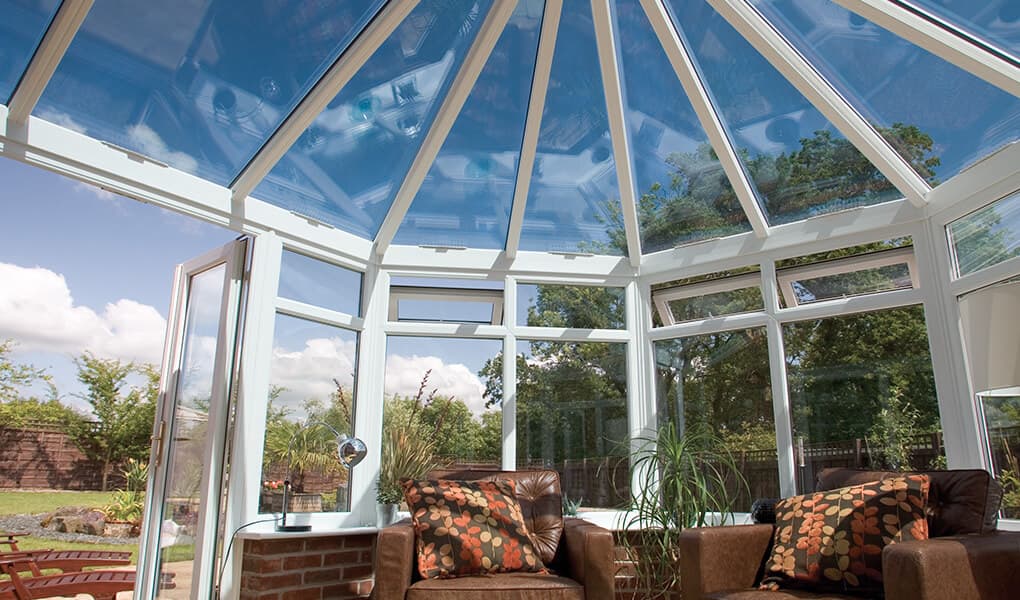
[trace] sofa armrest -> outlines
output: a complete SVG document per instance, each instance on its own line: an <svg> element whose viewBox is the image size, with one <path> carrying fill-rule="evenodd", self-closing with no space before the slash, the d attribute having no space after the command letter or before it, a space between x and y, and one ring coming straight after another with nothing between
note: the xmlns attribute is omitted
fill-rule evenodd
<svg viewBox="0 0 1020 600"><path fill-rule="evenodd" d="M1020 533L994 532L986 534L942 537L925 540L903 542L886 546L882 555L884 586L886 597L901 600L1004 600L1015 598L1020 588Z"/></svg>
<svg viewBox="0 0 1020 600"><path fill-rule="evenodd" d="M764 561L771 547L773 536L773 526L768 524L688 528L682 531L679 537L678 547L683 595L684 600L700 600L705 594L730 589L747 589L755 587Z"/></svg>
<svg viewBox="0 0 1020 600"><path fill-rule="evenodd" d="M412 582L415 566L415 532L413 524L408 518L379 530L376 544L373 569L376 577L371 597L376 600L404 600L408 588Z"/></svg>
<svg viewBox="0 0 1020 600"><path fill-rule="evenodd" d="M569 576L583 585L585 590L585 597L589 600L598 600L612 598L615 593L615 542L612 534L609 530L579 518L565 517L563 538L560 543L565 553L566 564L569 570Z"/></svg>

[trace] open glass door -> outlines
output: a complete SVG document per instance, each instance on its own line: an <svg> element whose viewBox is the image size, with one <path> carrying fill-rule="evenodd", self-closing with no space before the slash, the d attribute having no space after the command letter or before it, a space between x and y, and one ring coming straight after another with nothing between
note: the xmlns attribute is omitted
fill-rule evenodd
<svg viewBox="0 0 1020 600"><path fill-rule="evenodd" d="M251 240L243 238L177 267L163 359L157 417L154 429L146 512L135 598L211 598L217 548L220 493L223 488L226 441L242 302L247 251Z"/></svg>

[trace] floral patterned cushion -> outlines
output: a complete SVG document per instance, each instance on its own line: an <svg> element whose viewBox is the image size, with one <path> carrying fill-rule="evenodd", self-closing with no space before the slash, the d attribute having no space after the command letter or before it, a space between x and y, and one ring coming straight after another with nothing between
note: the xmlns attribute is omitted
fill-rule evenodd
<svg viewBox="0 0 1020 600"><path fill-rule="evenodd" d="M776 505L776 528L772 555L766 564L765 575L760 587L764 590L777 590L782 587L811 589L815 591L860 592L870 593L882 590L881 553L886 545L902 541L928 539L928 531L925 511L930 483L928 475L910 474L828 491L822 491L780 500Z"/></svg>
<svg viewBox="0 0 1020 600"><path fill-rule="evenodd" d="M404 480L402 484L417 534L418 568L423 579L447 578L473 574L519 571L544 572L545 568L531 540L515 495L513 480L481 481L458 481L448 480L426 481Z"/></svg>

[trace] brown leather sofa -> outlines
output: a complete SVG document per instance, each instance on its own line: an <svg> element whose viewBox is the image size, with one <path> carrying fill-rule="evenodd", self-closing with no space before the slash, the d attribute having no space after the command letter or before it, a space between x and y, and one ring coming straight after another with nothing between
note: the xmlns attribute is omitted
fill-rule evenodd
<svg viewBox="0 0 1020 600"><path fill-rule="evenodd" d="M554 471L532 471L528 472L490 472L482 476L466 476L462 474L445 474L451 479L513 479L516 483L516 493L526 524L543 561L555 574L512 573L444 579L420 580L416 566L415 532L410 520L404 520L379 531L374 561L375 581L372 597L377 600L462 600L480 598L487 600L611 600L614 595L614 540L610 531L583 520L562 516L562 497L558 473Z"/></svg>
<svg viewBox="0 0 1020 600"><path fill-rule="evenodd" d="M930 540L895 543L883 549L882 562L885 598L889 600L1003 600L1020 598L1020 533L1001 532L996 530L1001 488L984 470L953 470L949 471L925 471L931 478L928 515ZM804 599L830 600L861 597L830 593L820 594L800 590L758 591L755 586L762 579L765 563L771 553L773 525L754 525L687 529L681 533L679 549L684 600L718 599L737 600L781 600ZM827 490L881 479L894 473L845 469L825 469L818 474L815 490Z"/></svg>

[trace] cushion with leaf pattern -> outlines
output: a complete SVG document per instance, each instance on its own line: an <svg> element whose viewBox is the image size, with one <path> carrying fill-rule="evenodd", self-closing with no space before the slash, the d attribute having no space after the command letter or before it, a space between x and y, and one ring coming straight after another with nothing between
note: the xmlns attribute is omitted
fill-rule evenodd
<svg viewBox="0 0 1020 600"><path fill-rule="evenodd" d="M822 591L874 593L882 590L881 554L884 546L903 541L928 539L928 529L925 511L930 483L928 475L907 474L895 477L827 491L821 491L780 500L775 506L776 528L772 555L766 564L765 573L760 589L800 588Z"/></svg>
<svg viewBox="0 0 1020 600"><path fill-rule="evenodd" d="M401 482L416 531L418 568L423 579L446 578L477 574L520 571L527 572L545 572L545 568L531 540L515 495L515 485L512 480L478 481L433 480L419 481L407 479Z"/></svg>

